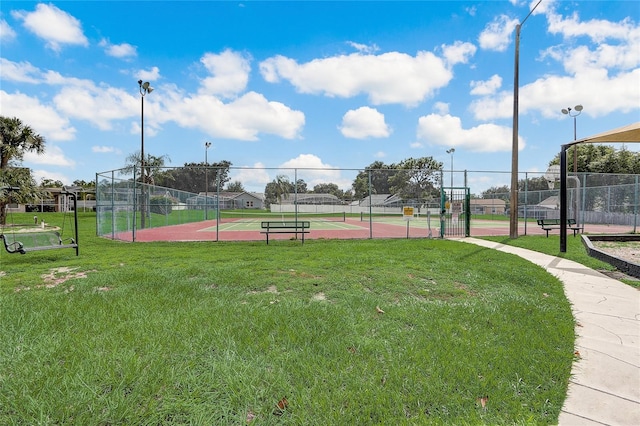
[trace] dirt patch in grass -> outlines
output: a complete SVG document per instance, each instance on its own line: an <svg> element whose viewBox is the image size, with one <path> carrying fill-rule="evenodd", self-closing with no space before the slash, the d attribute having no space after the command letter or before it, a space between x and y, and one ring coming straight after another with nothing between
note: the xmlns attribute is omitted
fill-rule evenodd
<svg viewBox="0 0 640 426"><path fill-rule="evenodd" d="M272 285L267 288L267 289L262 291L254 290L248 292L248 294L257 294L264 293L279 294L279 292L276 285Z"/></svg>
<svg viewBox="0 0 640 426"><path fill-rule="evenodd" d="M62 267L50 269L47 273L41 275L43 282L43 284L30 287L17 287L15 290L16 292L42 288L50 289L58 286L72 279L76 279L87 278L87 274L90 272L95 272L95 270L83 271L74 272L79 268Z"/></svg>
<svg viewBox="0 0 640 426"><path fill-rule="evenodd" d="M326 295L322 292L318 292L320 293L317 293L312 296L312 300L317 301L323 301L327 300Z"/></svg>

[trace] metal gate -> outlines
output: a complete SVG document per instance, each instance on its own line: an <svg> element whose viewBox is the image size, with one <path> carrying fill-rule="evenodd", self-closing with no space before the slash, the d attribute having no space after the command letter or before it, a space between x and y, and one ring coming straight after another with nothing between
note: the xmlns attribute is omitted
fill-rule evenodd
<svg viewBox="0 0 640 426"><path fill-rule="evenodd" d="M467 187L442 187L441 192L441 213L440 217L441 227L440 235L442 238L447 237L470 237L470 189Z"/></svg>

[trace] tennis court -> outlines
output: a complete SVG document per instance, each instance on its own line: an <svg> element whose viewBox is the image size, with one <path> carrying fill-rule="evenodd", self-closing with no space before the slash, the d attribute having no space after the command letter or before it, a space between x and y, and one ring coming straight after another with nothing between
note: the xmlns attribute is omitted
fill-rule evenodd
<svg viewBox="0 0 640 426"><path fill-rule="evenodd" d="M389 217L364 218L359 215L350 217L341 213L337 215L318 215L246 214L234 217L221 215L220 221L210 220L184 224L137 230L135 240L140 242L157 241L240 241L265 240L265 235L261 233L261 221L298 220L311 222L310 232L304 239L355 239L378 238L425 238L439 236L439 228L435 228L436 223L431 219L431 231L426 218L419 218L409 221L404 220L401 216ZM132 241L131 231L117 234L117 239ZM293 234L270 235L270 239L291 239Z"/></svg>
<svg viewBox="0 0 640 426"><path fill-rule="evenodd" d="M404 219L402 215L347 215L343 213L335 214L286 214L266 213L221 214L220 220L208 220L191 223L136 230L135 240L140 242L161 241L257 241L266 240L261 228L261 221L280 221L303 220L312 223L305 239L356 239L379 238L440 238L440 226L439 217L434 215L415 217L410 220ZM471 218L470 236L506 236L510 235L509 220L483 220ZM627 226L585 224L585 233L627 233L633 230ZM546 235L544 231L534 222L519 221L518 235ZM464 226L460 223L454 223L445 221L445 227L457 227L456 232L450 236L460 237L464 236ZM294 234L276 234L270 236L270 240L288 240L293 238ZM132 232L123 232L117 234L116 239L133 241ZM549 233L549 238L558 238L560 232L556 230Z"/></svg>

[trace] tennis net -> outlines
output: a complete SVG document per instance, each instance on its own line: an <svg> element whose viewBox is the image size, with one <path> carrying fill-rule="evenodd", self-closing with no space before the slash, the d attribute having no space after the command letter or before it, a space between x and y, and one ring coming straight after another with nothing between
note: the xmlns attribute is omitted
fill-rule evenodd
<svg viewBox="0 0 640 426"><path fill-rule="evenodd" d="M220 220L222 223L229 222L258 222L267 221L292 220L316 222L344 222L346 219L346 213L342 212L307 213L283 212L285 213L269 212L255 212L233 211L228 211L220 210Z"/></svg>

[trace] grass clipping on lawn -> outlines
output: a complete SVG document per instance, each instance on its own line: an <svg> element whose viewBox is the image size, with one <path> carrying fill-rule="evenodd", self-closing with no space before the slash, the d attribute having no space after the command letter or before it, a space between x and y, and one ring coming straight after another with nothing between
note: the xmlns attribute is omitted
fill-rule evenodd
<svg viewBox="0 0 640 426"><path fill-rule="evenodd" d="M392 240L280 242L267 246L263 243L166 243L126 244L87 237L81 258L50 254L2 257L0 297L0 423L149 424L195 423L200 424L475 424L556 423L566 392L573 355L574 322L560 282L542 269L514 256L458 242L437 240ZM67 278L49 287L46 282L64 271Z"/></svg>

